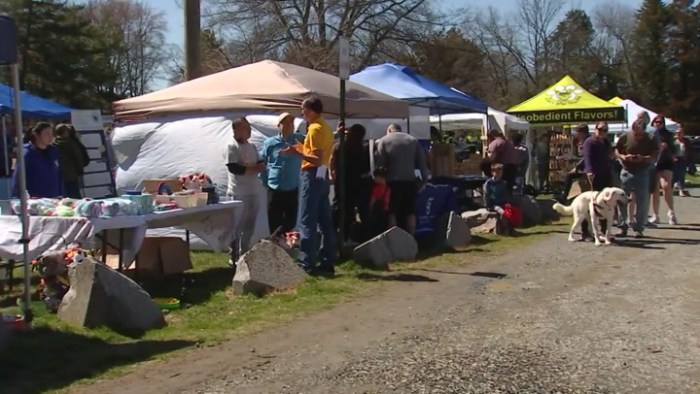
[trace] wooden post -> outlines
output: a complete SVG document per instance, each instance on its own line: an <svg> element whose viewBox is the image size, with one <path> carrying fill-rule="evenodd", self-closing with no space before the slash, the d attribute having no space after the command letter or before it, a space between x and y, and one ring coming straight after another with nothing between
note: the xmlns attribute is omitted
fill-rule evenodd
<svg viewBox="0 0 700 394"><path fill-rule="evenodd" d="M185 28L185 55L186 65L185 76L186 80L196 79L202 75L201 64L201 51L200 47L201 25L201 5L200 0L185 0L184 14Z"/></svg>

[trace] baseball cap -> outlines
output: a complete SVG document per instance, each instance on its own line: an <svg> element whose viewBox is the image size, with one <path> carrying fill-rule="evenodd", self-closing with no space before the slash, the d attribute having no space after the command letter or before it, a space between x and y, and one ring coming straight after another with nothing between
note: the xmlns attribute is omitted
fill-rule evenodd
<svg viewBox="0 0 700 394"><path fill-rule="evenodd" d="M280 114L278 118L278 125L282 123L287 117L293 117L290 113L286 112L284 112Z"/></svg>

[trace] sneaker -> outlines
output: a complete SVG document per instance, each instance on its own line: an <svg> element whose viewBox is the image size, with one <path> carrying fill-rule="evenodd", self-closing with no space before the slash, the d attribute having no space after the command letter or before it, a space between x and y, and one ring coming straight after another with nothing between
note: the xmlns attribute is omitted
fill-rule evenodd
<svg viewBox="0 0 700 394"><path fill-rule="evenodd" d="M654 225L659 223L659 220L657 216L655 215L651 215L653 216L649 217L648 222L649 224L653 224Z"/></svg>
<svg viewBox="0 0 700 394"><path fill-rule="evenodd" d="M642 238L643 236L643 232L641 231L635 231L635 233L634 237L637 238Z"/></svg>
<svg viewBox="0 0 700 394"><path fill-rule="evenodd" d="M626 227L622 227L620 231L617 235L617 237L627 237L628 235L628 229Z"/></svg>
<svg viewBox="0 0 700 394"><path fill-rule="evenodd" d="M669 226L670 225L676 225L678 224L676 216L674 212L672 211L668 211Z"/></svg>

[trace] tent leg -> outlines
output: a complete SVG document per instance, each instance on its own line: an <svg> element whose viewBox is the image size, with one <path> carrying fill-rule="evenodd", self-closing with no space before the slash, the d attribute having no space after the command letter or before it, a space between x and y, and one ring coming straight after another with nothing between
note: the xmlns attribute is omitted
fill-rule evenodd
<svg viewBox="0 0 700 394"><path fill-rule="evenodd" d="M6 119L4 115L0 115L0 119L2 130L2 141L4 157L4 161L2 164L6 174L9 176L10 174L9 150L7 140L7 136Z"/></svg>
<svg viewBox="0 0 700 394"><path fill-rule="evenodd" d="M27 210L26 169L22 151L18 149L17 160L17 165L19 169L17 178L18 183L17 187L20 200L20 209L22 228L22 234L19 242L23 244L24 292L23 310L25 321L29 327L33 319L31 304L31 299L30 262L28 258L28 234L29 218ZM12 65L13 95L16 140L19 144L22 140L22 118L20 98L19 73L19 64Z"/></svg>

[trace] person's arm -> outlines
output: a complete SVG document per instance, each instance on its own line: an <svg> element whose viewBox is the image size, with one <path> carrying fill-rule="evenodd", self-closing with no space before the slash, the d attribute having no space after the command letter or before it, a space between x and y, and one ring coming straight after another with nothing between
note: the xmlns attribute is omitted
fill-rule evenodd
<svg viewBox="0 0 700 394"><path fill-rule="evenodd" d="M624 133L618 140L618 141L615 147L615 157L624 162L629 160L629 158L626 152L626 136Z"/></svg>
<svg viewBox="0 0 700 394"><path fill-rule="evenodd" d="M235 175L250 175L257 174L265 170L265 166L264 163L258 163L247 165L240 163L240 155L238 147L233 146L229 148L228 160L227 167L229 172Z"/></svg>
<svg viewBox="0 0 700 394"><path fill-rule="evenodd" d="M265 166L265 170L260 173L260 178L264 186L269 186L268 181L268 173L267 166L269 163L268 161L270 157L270 152L271 138L269 138L264 141L262 148L258 153L260 160Z"/></svg>
<svg viewBox="0 0 700 394"><path fill-rule="evenodd" d="M332 182L336 179L337 171L337 165L336 161L339 154L339 144L337 141L333 146L329 162L329 178Z"/></svg>
<svg viewBox="0 0 700 394"><path fill-rule="evenodd" d="M490 161L494 162L498 155L498 152L500 148L498 144L498 141L494 140L487 146L487 155Z"/></svg>
<svg viewBox="0 0 700 394"><path fill-rule="evenodd" d="M386 168L386 150L384 145L384 141L380 139L375 142L375 152L373 152L375 159L375 167L382 167Z"/></svg>
<svg viewBox="0 0 700 394"><path fill-rule="evenodd" d="M83 168L88 166L90 162L90 157L88 153L87 149L80 139L76 136L77 137L74 137L76 142L79 149L80 159Z"/></svg>
<svg viewBox="0 0 700 394"><path fill-rule="evenodd" d="M315 126L313 127L309 127L307 133L306 138L310 147L311 152L307 154L302 150L300 145L291 146L284 149L279 153L298 155L304 160L308 162L313 166L318 167L322 166L323 149L318 148L317 136L320 131L320 126Z"/></svg>

